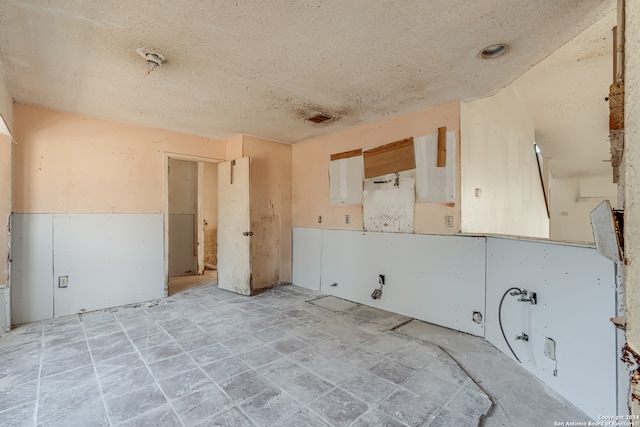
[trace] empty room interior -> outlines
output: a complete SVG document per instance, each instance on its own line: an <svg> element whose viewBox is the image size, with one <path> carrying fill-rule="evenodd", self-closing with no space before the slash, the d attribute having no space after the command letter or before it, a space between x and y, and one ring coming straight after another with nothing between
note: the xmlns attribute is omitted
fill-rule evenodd
<svg viewBox="0 0 640 427"><path fill-rule="evenodd" d="M239 0L223 2L0 0L0 260L0 349L0 425L13 426L447 426L640 425L640 260L634 256L640 241L640 85L640 4L629 0L451 1L277 1Z"/></svg>

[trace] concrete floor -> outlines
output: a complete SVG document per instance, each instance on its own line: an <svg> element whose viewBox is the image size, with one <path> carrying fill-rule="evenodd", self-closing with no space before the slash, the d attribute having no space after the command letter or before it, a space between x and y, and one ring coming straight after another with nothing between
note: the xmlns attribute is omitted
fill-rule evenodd
<svg viewBox="0 0 640 427"><path fill-rule="evenodd" d="M0 338L0 426L66 426L70 425L165 426L442 426L553 425L553 421L588 420L587 416L547 394L539 382L483 340L409 319L399 315L343 301L294 286L278 287L255 297L238 296L205 284L150 304L67 317L20 326ZM469 378L454 359L476 380Z"/></svg>

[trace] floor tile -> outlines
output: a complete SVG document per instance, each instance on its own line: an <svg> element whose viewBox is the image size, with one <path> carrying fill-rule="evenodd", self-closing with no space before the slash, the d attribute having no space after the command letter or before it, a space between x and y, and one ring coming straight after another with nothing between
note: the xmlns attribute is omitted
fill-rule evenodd
<svg viewBox="0 0 640 427"><path fill-rule="evenodd" d="M352 396L343 390L337 388L310 403L309 407L328 421L334 426L348 426L369 409L366 403Z"/></svg>
<svg viewBox="0 0 640 427"><path fill-rule="evenodd" d="M99 399L94 399L89 402L86 402L81 405L74 405L65 413L44 421L38 421L38 427L67 427L71 425L78 426L107 427L110 425L103 402Z"/></svg>
<svg viewBox="0 0 640 427"><path fill-rule="evenodd" d="M160 380L172 377L179 374L198 368L198 365L185 352L177 356L162 360L158 362L148 365L148 368L156 379L156 380Z"/></svg>
<svg viewBox="0 0 640 427"><path fill-rule="evenodd" d="M241 402L263 392L275 390L275 387L270 384L262 375L254 371L249 371L231 378L220 384L221 387L234 402Z"/></svg>
<svg viewBox="0 0 640 427"><path fill-rule="evenodd" d="M376 336L365 342L366 348L370 351L374 351L382 354L387 355L396 351L406 345L406 341L400 338L390 334L382 334L377 336Z"/></svg>
<svg viewBox="0 0 640 427"><path fill-rule="evenodd" d="M35 425L36 417L35 408L36 410L36 402L33 401L28 403L0 412L0 421L2 426L7 427L32 427Z"/></svg>
<svg viewBox="0 0 640 427"><path fill-rule="evenodd" d="M440 411L441 407L425 400L405 390L399 390L391 395L381 402L378 406L381 410L393 417L411 426L420 426L425 425L432 421L436 414Z"/></svg>
<svg viewBox="0 0 640 427"><path fill-rule="evenodd" d="M271 327L255 333L252 335L263 342L267 343L279 340L286 336L286 332L278 327Z"/></svg>
<svg viewBox="0 0 640 427"><path fill-rule="evenodd" d="M44 348L42 353L43 361L46 362L70 356L75 354L84 352L88 351L88 348L86 340L83 340L70 343L62 344L51 347Z"/></svg>
<svg viewBox="0 0 640 427"><path fill-rule="evenodd" d="M183 427L182 423L170 405L166 404L159 407L118 424L118 427Z"/></svg>
<svg viewBox="0 0 640 427"><path fill-rule="evenodd" d="M295 352L304 348L309 345L305 342L294 337L286 337L279 340L275 341L270 344L274 349L281 353L285 354L289 354Z"/></svg>
<svg viewBox="0 0 640 427"><path fill-rule="evenodd" d="M127 341L116 341L110 344L100 347L91 350L92 358L97 362L107 360L112 358L117 357L134 352L136 349L130 341L126 340Z"/></svg>
<svg viewBox="0 0 640 427"><path fill-rule="evenodd" d="M243 353L257 347L261 346L263 343L259 340L250 335L243 335L243 336L224 341L222 341L222 345L226 347L229 351L235 354Z"/></svg>
<svg viewBox="0 0 640 427"><path fill-rule="evenodd" d="M209 346L217 343L217 341L208 334L200 331L192 335L183 337L174 337L179 346L181 346L184 350L188 352L193 351L199 349L203 347Z"/></svg>
<svg viewBox="0 0 640 427"><path fill-rule="evenodd" d="M370 372L395 384L399 385L403 383L416 373L416 370L405 365L390 359L386 359L368 369Z"/></svg>
<svg viewBox="0 0 640 427"><path fill-rule="evenodd" d="M186 425L195 425L206 420L216 413L221 412L231 406L232 402L229 398L219 387L212 385L212 386L195 392L173 401L172 404L175 410Z"/></svg>
<svg viewBox="0 0 640 427"><path fill-rule="evenodd" d="M116 331L118 332L113 332L93 338L89 338L89 347L93 350L101 347L108 346L112 346L117 343L124 342L128 342L129 340L128 336L126 335L124 331Z"/></svg>
<svg viewBox="0 0 640 427"><path fill-rule="evenodd" d="M240 412L236 406L208 419L202 423L197 425L197 427L253 427L253 425L245 415Z"/></svg>
<svg viewBox="0 0 640 427"><path fill-rule="evenodd" d="M443 409L428 425L428 427L447 427L451 426L462 427L477 427L479 424L478 419L467 414L451 413Z"/></svg>
<svg viewBox="0 0 640 427"><path fill-rule="evenodd" d="M146 348L139 351L144 360L149 364L153 363L176 356L184 352L175 342L169 342L153 347Z"/></svg>
<svg viewBox="0 0 640 427"><path fill-rule="evenodd" d="M103 404L99 391L99 387L97 381L93 381L76 387L57 390L58 392L43 396L41 395L38 407L38 412L37 417L38 425L53 419L58 419L62 416L84 407L95 407Z"/></svg>
<svg viewBox="0 0 640 427"><path fill-rule="evenodd" d="M222 344L217 343L215 344L200 348L196 350L189 352L189 354L198 365L204 366L216 361L223 359L230 356L231 352L225 348Z"/></svg>
<svg viewBox="0 0 640 427"><path fill-rule="evenodd" d="M155 385L155 381L146 366L142 366L133 370L121 371L115 374L101 379L101 385L105 398L117 397L137 389L143 388L151 385Z"/></svg>
<svg viewBox="0 0 640 427"><path fill-rule="evenodd" d="M470 415L477 418L482 415L486 415L492 406L492 403L488 397L484 394L478 393L465 388L463 388L446 404L445 409L451 413L464 414Z"/></svg>
<svg viewBox="0 0 640 427"><path fill-rule="evenodd" d="M336 384L342 381L348 380L363 371L348 363L341 363L334 359L329 359L331 360L324 361L308 366L308 369L326 380Z"/></svg>
<svg viewBox="0 0 640 427"><path fill-rule="evenodd" d="M68 344L74 342L87 340L82 328L79 329L64 333L60 333L55 331L48 334L45 334L42 343L44 348L54 347L63 344Z"/></svg>
<svg viewBox="0 0 640 427"><path fill-rule="evenodd" d="M46 377L66 371L72 370L80 367L92 364L92 360L89 351L84 351L86 352L77 353L41 364L42 366L41 377Z"/></svg>
<svg viewBox="0 0 640 427"><path fill-rule="evenodd" d="M113 423L130 419L140 414L161 406L166 403L166 399L157 385L153 384L130 392L125 394L121 394L108 398L105 396L110 418Z"/></svg>
<svg viewBox="0 0 640 427"><path fill-rule="evenodd" d="M376 404L397 389L397 386L367 371L363 371L363 372L341 383L340 386L372 406Z"/></svg>
<svg viewBox="0 0 640 427"><path fill-rule="evenodd" d="M177 399L214 385L212 381L204 373L200 368L196 368L165 379L159 380L160 387L161 387L165 394L170 400Z"/></svg>
<svg viewBox="0 0 640 427"><path fill-rule="evenodd" d="M144 335L133 338L130 339L137 349L141 351L149 348L154 347L165 344L173 343L173 338L167 334L164 330L159 330L161 331L151 333L148 335Z"/></svg>
<svg viewBox="0 0 640 427"><path fill-rule="evenodd" d="M382 425L474 425L492 403L448 355L435 346L406 338L385 329L400 317L367 307L336 313L304 302L321 294L305 289L284 285L254 297L243 297L211 287L193 289L150 305L77 315L16 328L0 340L3 364L0 368L0 425L34 425L39 371L41 388L37 424L44 426L68 425L81 419L89 425L140 426L245 425L299 426Z"/></svg>
<svg viewBox="0 0 640 427"><path fill-rule="evenodd" d="M356 421L351 427L406 427L407 425L397 420L386 413L377 408L374 408L365 414ZM452 424L448 425L458 427L456 424Z"/></svg>
<svg viewBox="0 0 640 427"><path fill-rule="evenodd" d="M395 351L388 355L389 358L415 369L422 369L437 358L412 346L403 347Z"/></svg>
<svg viewBox="0 0 640 427"><path fill-rule="evenodd" d="M273 424L273 427L290 427L294 426L299 427L329 427L329 425L316 414L307 408L302 408L302 409L286 416Z"/></svg>
<svg viewBox="0 0 640 427"><path fill-rule="evenodd" d="M31 381L37 380L40 372L40 368L39 359L37 363L32 359L27 359L22 363L15 361L8 362L4 359L0 365L5 365L0 368L0 390L8 389Z"/></svg>
<svg viewBox="0 0 640 427"><path fill-rule="evenodd" d="M136 351L131 353L96 362L95 367L99 378L107 377L124 371L128 371L142 367L144 364Z"/></svg>
<svg viewBox="0 0 640 427"><path fill-rule="evenodd" d="M297 400L303 404L306 404L330 391L334 388L334 385L324 380L311 372L305 372L281 384L281 387Z"/></svg>
<svg viewBox="0 0 640 427"><path fill-rule="evenodd" d="M58 393L59 391L77 387L82 384L92 382L96 382L97 378L94 369L93 365L86 365L81 367L63 372L47 377L41 378L40 383L40 395L43 396L50 394Z"/></svg>
<svg viewBox="0 0 640 427"><path fill-rule="evenodd" d="M220 383L236 375L251 369L250 366L235 356L232 356L209 364L202 367L203 371L212 378L215 382Z"/></svg>
<svg viewBox="0 0 640 427"><path fill-rule="evenodd" d="M300 409L301 405L295 400L282 390L273 389L259 394L239 405L246 415L258 426L270 427L293 411Z"/></svg>
<svg viewBox="0 0 640 427"><path fill-rule="evenodd" d="M302 366L291 360L284 358L274 361L258 368L256 370L274 383L279 385L284 383L288 380L301 374L308 371Z"/></svg>
<svg viewBox="0 0 640 427"><path fill-rule="evenodd" d="M433 373L443 379L458 385L465 385L465 384L469 378L459 365L454 362L448 355L442 353L438 358L438 359L429 364L425 369Z"/></svg>
<svg viewBox="0 0 640 427"><path fill-rule="evenodd" d="M440 377L429 371L420 371L402 386L427 400L443 407L462 387L449 381L444 380Z"/></svg>
<svg viewBox="0 0 640 427"><path fill-rule="evenodd" d="M282 354L274 350L270 346L263 345L248 351L240 354L237 356L248 364L253 367L261 366L283 357Z"/></svg>

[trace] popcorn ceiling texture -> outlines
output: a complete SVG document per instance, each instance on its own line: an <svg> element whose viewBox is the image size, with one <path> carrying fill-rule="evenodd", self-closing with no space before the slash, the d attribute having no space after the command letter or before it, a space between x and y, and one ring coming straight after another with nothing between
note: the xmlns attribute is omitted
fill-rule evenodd
<svg viewBox="0 0 640 427"><path fill-rule="evenodd" d="M224 139L242 133L292 143L456 100L487 96L499 90L616 7L613 0L523 1L495 0L479 2L456 0L445 2L406 1L401 3L352 1L276 2L239 0L222 2L133 2L122 0L103 2L7 0L0 2L0 59L12 97L18 102L135 124ZM512 45L508 56L486 61L476 58L480 49L500 41ZM138 47L162 53L168 61L148 75L145 61L135 52ZM305 118L320 113L336 118L324 124L309 123Z"/></svg>

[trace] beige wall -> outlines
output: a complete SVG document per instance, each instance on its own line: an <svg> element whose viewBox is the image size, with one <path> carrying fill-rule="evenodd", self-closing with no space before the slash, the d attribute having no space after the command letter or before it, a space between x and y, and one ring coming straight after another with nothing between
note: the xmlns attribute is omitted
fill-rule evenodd
<svg viewBox="0 0 640 427"><path fill-rule="evenodd" d="M449 131L459 131L459 103L455 102L441 106L408 114L341 132L299 143L293 146L293 227L299 227L352 230L363 230L363 213L361 205L343 206L330 206L329 191L329 164L331 154L362 148L368 149L384 145L404 138L435 134L440 126L446 126ZM460 210L459 195L457 193L455 206L438 203L415 203L415 233L453 234L459 231ZM445 215L452 215L454 219L454 228L445 228ZM350 215L350 224L345 224L345 214ZM322 216L322 223L317 223L318 216Z"/></svg>
<svg viewBox="0 0 640 427"><path fill-rule="evenodd" d="M550 238L554 240L594 243L594 240L590 216L591 211L604 200L609 200L613 208L617 208L617 186L613 184L611 174L590 177L576 178L550 179L550 210L551 214L550 225Z"/></svg>
<svg viewBox="0 0 640 427"><path fill-rule="evenodd" d="M244 155L251 157L251 230L254 234L251 240L251 253L253 292L280 283L291 283L291 245L292 225L291 212L292 188L291 184L292 170L292 146L249 136L243 136L242 146Z"/></svg>
<svg viewBox="0 0 640 427"><path fill-rule="evenodd" d="M10 131L14 130L13 129L13 101L8 89L5 78L4 73L0 65L0 116L4 121Z"/></svg>
<svg viewBox="0 0 640 427"><path fill-rule="evenodd" d="M18 213L145 213L162 212L164 208L164 153L168 152L221 159L226 157L227 146L226 142L208 138L114 122L19 104L14 105L15 134L16 144L14 148L14 211Z"/></svg>
<svg viewBox="0 0 640 427"><path fill-rule="evenodd" d="M9 266L8 261L8 222L12 209L11 172L11 152L12 148L11 137L0 133L0 287L8 285L8 272Z"/></svg>
<svg viewBox="0 0 640 427"><path fill-rule="evenodd" d="M534 127L515 88L510 85L493 96L461 104L461 190L462 232L471 233L503 234L536 237L549 237L549 224L534 149ZM480 198L476 196L476 188L481 190Z"/></svg>

